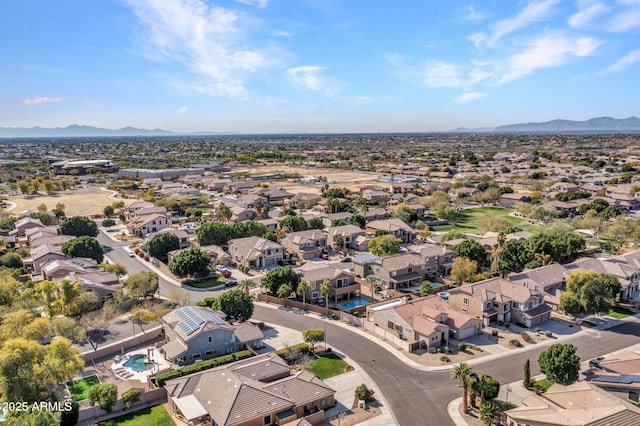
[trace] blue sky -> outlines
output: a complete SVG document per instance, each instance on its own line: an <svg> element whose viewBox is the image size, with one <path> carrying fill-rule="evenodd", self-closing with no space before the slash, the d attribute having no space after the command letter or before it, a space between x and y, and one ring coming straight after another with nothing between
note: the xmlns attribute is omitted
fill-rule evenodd
<svg viewBox="0 0 640 426"><path fill-rule="evenodd" d="M479 127L562 118L580 120L601 116L621 118L640 115L640 0L488 0L484 1L368 0L3 0L0 18L0 127L51 127L81 124L111 128L130 126L186 131L271 133L280 132L410 132L447 130L459 127Z"/></svg>

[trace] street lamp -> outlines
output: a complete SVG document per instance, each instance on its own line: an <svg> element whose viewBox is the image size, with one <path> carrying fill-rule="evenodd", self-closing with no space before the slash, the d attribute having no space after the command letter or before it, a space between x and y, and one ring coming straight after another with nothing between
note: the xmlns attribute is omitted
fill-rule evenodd
<svg viewBox="0 0 640 426"><path fill-rule="evenodd" d="M506 384L505 388L506 394L506 396L505 401L508 402L508 397L509 393L512 389L510 388L509 384Z"/></svg>

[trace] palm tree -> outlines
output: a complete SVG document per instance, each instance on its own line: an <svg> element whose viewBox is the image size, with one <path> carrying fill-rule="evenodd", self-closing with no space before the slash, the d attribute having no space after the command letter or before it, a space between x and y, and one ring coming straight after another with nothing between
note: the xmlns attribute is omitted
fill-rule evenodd
<svg viewBox="0 0 640 426"><path fill-rule="evenodd" d="M483 403L480 407L480 419L486 424L484 425L489 425L493 424L495 420L499 418L500 414L500 407L493 401L488 401Z"/></svg>
<svg viewBox="0 0 640 426"><path fill-rule="evenodd" d="M298 285L296 292L297 295L302 295L303 299L303 310L306 310L306 296L310 291L311 290L310 283L306 280L302 279Z"/></svg>
<svg viewBox="0 0 640 426"><path fill-rule="evenodd" d="M293 291L292 287L287 284L283 284L278 288L277 293L277 297L284 299L290 297L293 292Z"/></svg>
<svg viewBox="0 0 640 426"><path fill-rule="evenodd" d="M244 279L239 282L237 287L242 290L246 293L249 293L251 288L256 288L257 284L253 281L249 279Z"/></svg>
<svg viewBox="0 0 640 426"><path fill-rule="evenodd" d="M473 373L472 368L469 364L461 362L459 365L455 366L452 372L450 378L458 381L458 386L462 387L463 393L463 405L465 413L468 411L468 387L470 378L472 373Z"/></svg>
<svg viewBox="0 0 640 426"><path fill-rule="evenodd" d="M325 279L322 283L319 290L320 294L325 297L325 336L324 340L325 344L325 352L327 348L326 323L326 320L328 316L329 298L334 294L334 290L329 280Z"/></svg>
<svg viewBox="0 0 640 426"><path fill-rule="evenodd" d="M486 395L491 393L496 385L496 381L490 376L486 374L482 374L476 378L478 392L479 390L479 395L481 400L481 404L486 403Z"/></svg>
<svg viewBox="0 0 640 426"><path fill-rule="evenodd" d="M541 266L545 266L548 265L551 259L551 255L542 253L543 254L538 253L534 253L534 260L536 260Z"/></svg>
<svg viewBox="0 0 640 426"><path fill-rule="evenodd" d="M478 375L475 373L471 373L468 384L469 394L470 405L475 409L477 402L477 398L480 396L481 392L479 384Z"/></svg>

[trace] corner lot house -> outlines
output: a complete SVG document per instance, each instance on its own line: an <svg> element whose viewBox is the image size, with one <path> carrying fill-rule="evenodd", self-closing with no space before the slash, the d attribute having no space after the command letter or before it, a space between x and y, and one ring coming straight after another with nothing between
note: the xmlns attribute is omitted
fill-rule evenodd
<svg viewBox="0 0 640 426"><path fill-rule="evenodd" d="M251 269L256 269L263 268L267 266L274 265L283 260L284 254L284 248L278 243L259 237L248 237L230 240L228 244L229 250L232 260Z"/></svg>
<svg viewBox="0 0 640 426"><path fill-rule="evenodd" d="M245 349L248 346L259 348L263 346L262 340L264 336L258 326L248 322L233 324L228 324L223 313L214 311L208 308L192 306L187 306L172 311L163 317L164 329L167 342L160 347L160 351L168 361L180 365L190 364L198 360L211 358Z"/></svg>
<svg viewBox="0 0 640 426"><path fill-rule="evenodd" d="M275 354L266 354L238 362L167 381L165 386L175 414L188 424L204 424L222 426L259 426L291 423L304 418L309 422L304 424L316 424L322 421L325 409L335 406L335 391L308 371L293 373L285 361Z"/></svg>

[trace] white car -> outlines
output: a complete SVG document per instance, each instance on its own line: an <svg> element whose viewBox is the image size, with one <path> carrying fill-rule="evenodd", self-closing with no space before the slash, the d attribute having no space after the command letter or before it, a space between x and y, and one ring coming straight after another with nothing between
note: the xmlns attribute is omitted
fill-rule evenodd
<svg viewBox="0 0 640 426"><path fill-rule="evenodd" d="M128 252L128 256L132 258L135 257L135 253L133 252Z"/></svg>
<svg viewBox="0 0 640 426"><path fill-rule="evenodd" d="M223 265L216 265L216 270L219 271L223 271L228 269Z"/></svg>

